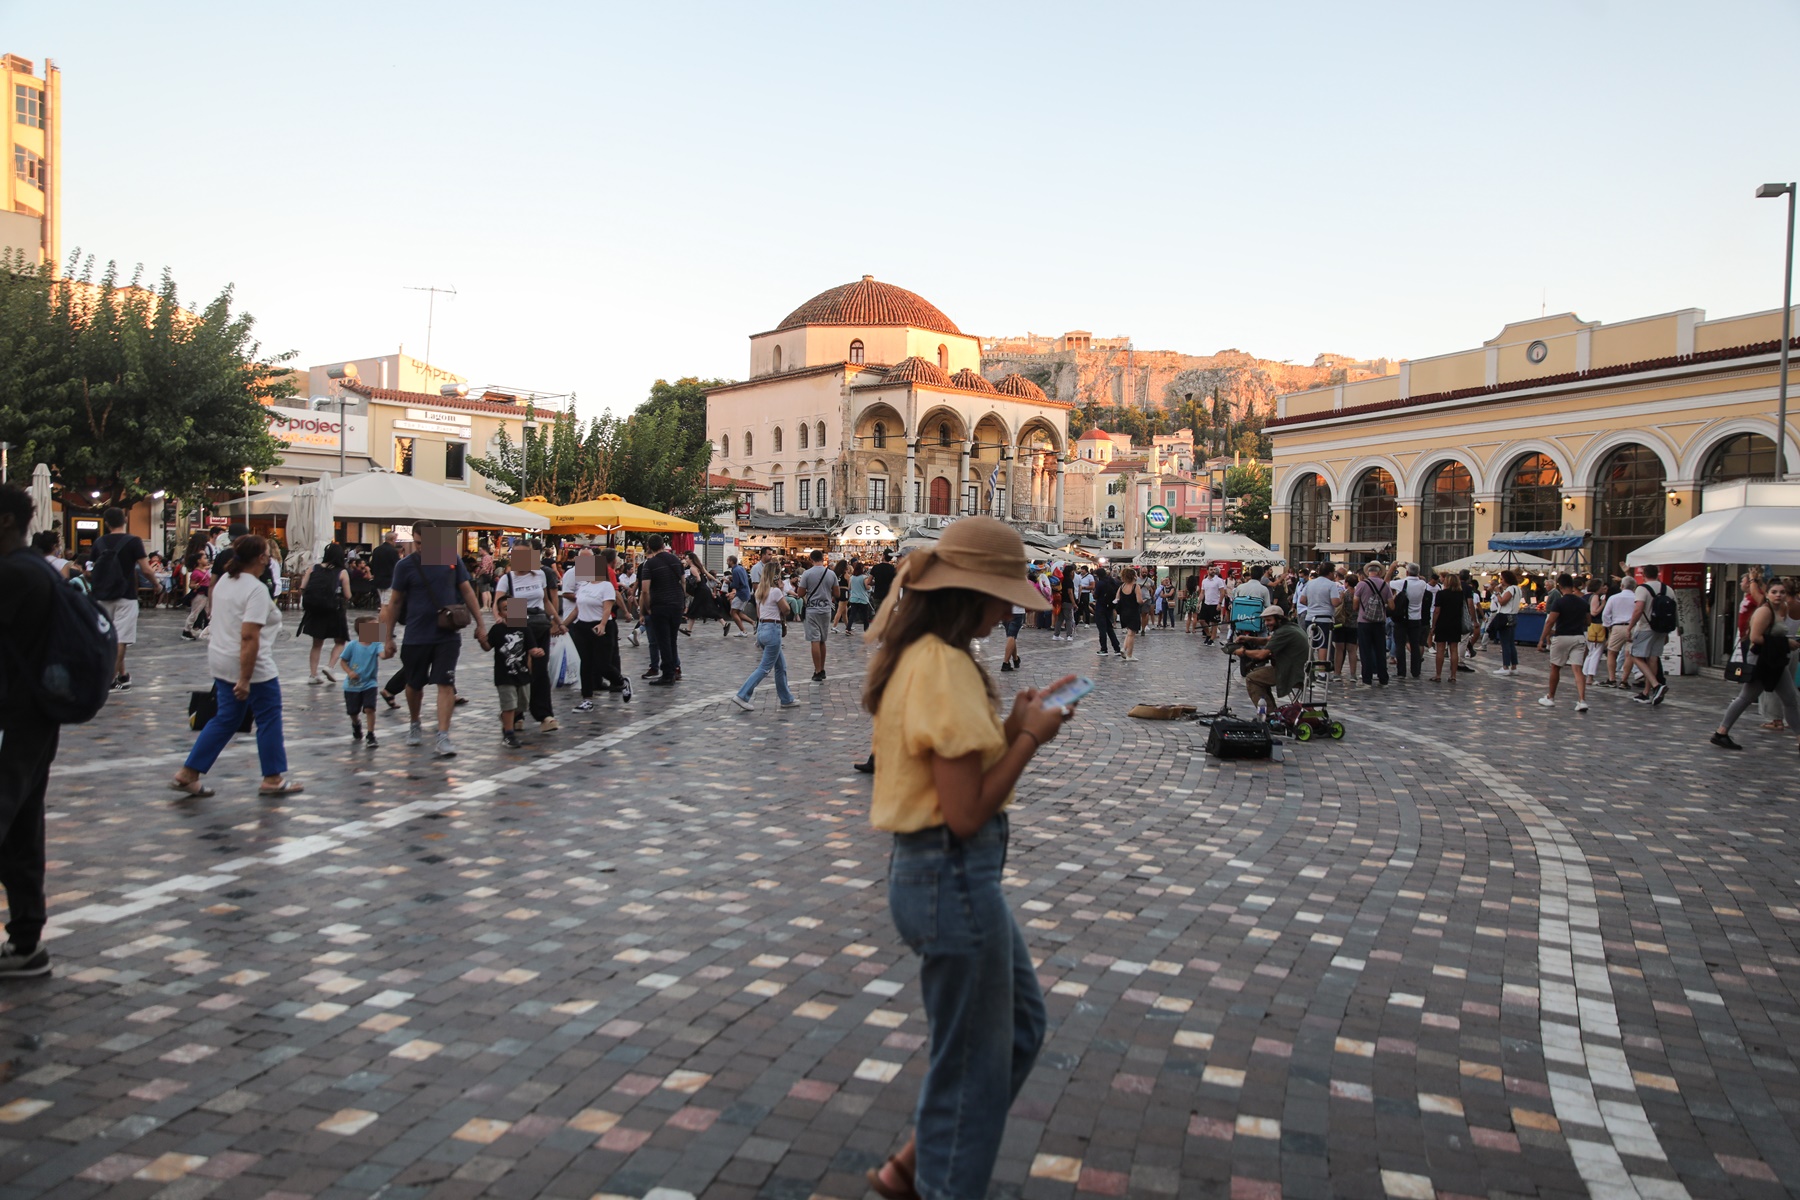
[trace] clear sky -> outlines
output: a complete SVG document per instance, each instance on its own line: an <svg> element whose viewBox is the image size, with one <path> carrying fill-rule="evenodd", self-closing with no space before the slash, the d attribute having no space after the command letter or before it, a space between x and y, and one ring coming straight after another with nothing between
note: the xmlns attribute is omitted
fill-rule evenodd
<svg viewBox="0 0 1800 1200"><path fill-rule="evenodd" d="M192 302L233 283L270 349L297 350L300 365L426 346L425 284L458 289L438 304L432 360L476 380L579 393L584 413L635 405L656 377L744 375L750 334L768 329L809 296L867 273L922 293L969 333L1126 333L1142 348L1208 352L1227 347L1306 362L1322 351L1408 358L1470 347L1541 307L1609 321L1697 305L1714 316L1780 307L1783 205L1752 198L1757 183L1800 175L1792 70L1800 7L1791 0L1740 0L1718 5L1629 0L1492 3L862 4L328 1L305 4L0 0L0 49L64 67L64 246L173 273Z"/></svg>

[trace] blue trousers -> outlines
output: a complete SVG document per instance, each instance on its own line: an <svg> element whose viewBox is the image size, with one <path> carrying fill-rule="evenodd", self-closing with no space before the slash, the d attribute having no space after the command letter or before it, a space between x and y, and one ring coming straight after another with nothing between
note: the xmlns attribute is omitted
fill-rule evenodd
<svg viewBox="0 0 1800 1200"><path fill-rule="evenodd" d="M783 650L782 626L777 622L758 622L755 640L762 652L760 661L737 692L739 699L748 701L761 681L773 671L778 699L783 704L793 703L794 697L789 689L787 667Z"/></svg>
<svg viewBox="0 0 1800 1200"><path fill-rule="evenodd" d="M190 769L204 775L212 768L220 754L240 727L246 706L252 712L261 771L265 777L282 776L288 771L282 722L282 697L278 678L250 685L249 700L240 703L235 696L232 683L215 678L216 714L198 734L185 765Z"/></svg>
<svg viewBox="0 0 1800 1200"><path fill-rule="evenodd" d="M889 883L890 910L898 933L923 960L920 976L930 1035L929 1064L918 1102L915 1123L917 1148L916 1189L925 1200L985 1200L1009 1109L1035 1064L1047 1027L1045 1005L1026 943L1003 895L1001 882L1008 838L1008 818L1001 813L970 839L958 839L944 826L894 837Z"/></svg>

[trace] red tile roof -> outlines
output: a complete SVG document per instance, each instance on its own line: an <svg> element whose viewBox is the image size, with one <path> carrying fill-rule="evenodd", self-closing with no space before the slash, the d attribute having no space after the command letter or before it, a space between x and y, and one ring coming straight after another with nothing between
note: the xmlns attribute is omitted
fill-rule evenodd
<svg viewBox="0 0 1800 1200"><path fill-rule="evenodd" d="M1024 399L1041 401L1049 398L1040 386L1016 373L1009 373L994 384L994 389L1000 393Z"/></svg>
<svg viewBox="0 0 1800 1200"><path fill-rule="evenodd" d="M509 403L375 387L347 379L340 382L347 389L370 399L421 407L429 407L493 413L523 417L526 406L519 403ZM544 409L541 413L550 414L556 410Z"/></svg>
<svg viewBox="0 0 1800 1200"><path fill-rule="evenodd" d="M957 335L962 332L945 314L917 294L890 284L876 282L872 276L866 275L858 281L833 288L814 297L789 314L775 329L782 330L810 325L906 326Z"/></svg>
<svg viewBox="0 0 1800 1200"><path fill-rule="evenodd" d="M709 473L707 477L707 487L722 489L729 488L742 492L757 492L770 490L768 486L744 479L738 479L726 474Z"/></svg>
<svg viewBox="0 0 1800 1200"><path fill-rule="evenodd" d="M951 376L951 385L960 389L993 394L998 391L995 385L973 370L965 367Z"/></svg>
<svg viewBox="0 0 1800 1200"><path fill-rule="evenodd" d="M1265 423L1264 429L1294 426L1345 417L1370 415L1379 412L1483 396L1500 397L1506 393L1578 382L1595 381L1646 372L1779 353L1781 342L1776 340L1714 350L1683 356L1677 355L1579 372L1568 372L1488 386L1467 388L1421 395L1275 419ZM1800 350L1800 337L1790 343L1790 349Z"/></svg>
<svg viewBox="0 0 1800 1200"><path fill-rule="evenodd" d="M884 384L911 382L925 383L947 388L954 386L951 377L939 366L922 357L912 356L902 360L887 371L883 380Z"/></svg>

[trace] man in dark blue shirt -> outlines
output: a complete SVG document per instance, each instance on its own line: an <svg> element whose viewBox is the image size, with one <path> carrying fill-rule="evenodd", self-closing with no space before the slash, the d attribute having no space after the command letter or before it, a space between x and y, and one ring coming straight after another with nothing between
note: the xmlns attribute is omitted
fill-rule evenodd
<svg viewBox="0 0 1800 1200"><path fill-rule="evenodd" d="M385 659L395 656L394 625L400 620L405 626L404 648L400 653L405 674L410 723L406 744L417 745L423 742L421 720L423 690L428 683L437 686L436 757L454 757L449 731L455 704L455 670L463 638L461 626L473 621L478 642L486 649L485 631L470 574L455 552L455 530L438 530L430 520L420 520L414 526L419 549L396 566L389 598L381 613ZM466 608L467 620L458 622L455 614Z"/></svg>

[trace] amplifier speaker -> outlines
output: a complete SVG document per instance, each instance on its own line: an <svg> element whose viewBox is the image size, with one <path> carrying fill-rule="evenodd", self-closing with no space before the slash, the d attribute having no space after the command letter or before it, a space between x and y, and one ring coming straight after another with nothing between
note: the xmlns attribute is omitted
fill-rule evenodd
<svg viewBox="0 0 1800 1200"><path fill-rule="evenodd" d="M1273 742L1267 726L1259 722L1225 719L1219 719L1212 722L1206 746L1207 753L1220 758L1269 758L1272 754Z"/></svg>

